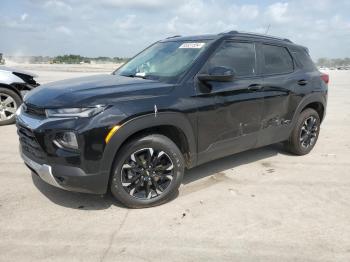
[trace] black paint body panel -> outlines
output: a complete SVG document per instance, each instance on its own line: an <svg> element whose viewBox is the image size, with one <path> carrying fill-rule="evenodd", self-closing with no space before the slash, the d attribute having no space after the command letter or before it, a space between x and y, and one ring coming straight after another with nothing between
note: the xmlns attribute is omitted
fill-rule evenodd
<svg viewBox="0 0 350 262"><path fill-rule="evenodd" d="M262 43L276 43L285 47L303 48L286 41L239 35L233 37L229 35L220 36L202 36L202 39L212 39L210 47L199 57L185 75L176 82L167 83L150 80L112 75L94 76L62 81L40 86L31 92L25 99L26 104L42 108L59 108L88 107L98 105L108 105L105 111L91 118L53 120L42 123L32 130L41 148L46 153L45 164L51 165L53 174L61 186L69 190L101 194L106 192L114 159L119 149L130 136L148 128L163 126L169 126L183 133L188 143L188 154L187 169L209 161L246 150L287 140L300 112L309 104L316 102L321 103L325 110L327 102L327 85L321 80L319 71L305 72L296 66L293 72L281 75L262 75L260 67L256 76L249 78L238 78L231 82L209 82L210 90L195 77L211 55L224 40L254 42L258 46ZM77 133L80 150L76 153L55 147L52 142L56 133L65 130L71 130ZM121 126L107 145L105 139L110 130L117 125ZM297 82L301 79L307 79L308 85L300 86ZM249 90L250 85L262 85L260 90ZM17 120L18 125L23 124L20 115ZM258 62L261 54L257 51ZM176 41L175 38L164 41ZM198 38L189 38L193 41Z"/></svg>

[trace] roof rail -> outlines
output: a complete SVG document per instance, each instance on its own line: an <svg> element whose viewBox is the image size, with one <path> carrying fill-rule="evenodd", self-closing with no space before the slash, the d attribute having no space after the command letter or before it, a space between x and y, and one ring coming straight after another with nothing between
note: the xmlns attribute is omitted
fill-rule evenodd
<svg viewBox="0 0 350 262"><path fill-rule="evenodd" d="M219 33L219 35L235 34L240 33L238 31L234 30L231 31Z"/></svg>
<svg viewBox="0 0 350 262"><path fill-rule="evenodd" d="M292 41L286 38L281 38L264 34L261 34L249 32L242 32L234 31L230 31L225 33L221 33L218 35L231 35L238 34L242 36L258 37L261 38L277 40L283 41L291 43L293 43Z"/></svg>
<svg viewBox="0 0 350 262"><path fill-rule="evenodd" d="M175 35L173 36L167 37L166 39L176 38L177 37L181 37L181 35Z"/></svg>

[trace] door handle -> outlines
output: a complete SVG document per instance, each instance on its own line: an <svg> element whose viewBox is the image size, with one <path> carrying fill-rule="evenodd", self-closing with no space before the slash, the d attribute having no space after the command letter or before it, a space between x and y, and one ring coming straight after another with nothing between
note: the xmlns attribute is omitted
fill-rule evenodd
<svg viewBox="0 0 350 262"><path fill-rule="evenodd" d="M248 89L249 90L254 91L258 91L262 89L264 87L260 84L253 84L249 86Z"/></svg>
<svg viewBox="0 0 350 262"><path fill-rule="evenodd" d="M298 85L303 86L307 85L308 83L308 81L303 79L304 80L299 80L298 83Z"/></svg>

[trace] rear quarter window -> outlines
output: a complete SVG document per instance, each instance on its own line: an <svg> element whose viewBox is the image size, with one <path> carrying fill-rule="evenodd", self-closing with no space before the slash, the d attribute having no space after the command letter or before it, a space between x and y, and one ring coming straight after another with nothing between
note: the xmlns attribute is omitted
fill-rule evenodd
<svg viewBox="0 0 350 262"><path fill-rule="evenodd" d="M297 65L301 68L308 71L313 71L317 70L317 69L310 56L306 50L293 50L292 52L294 56L296 59Z"/></svg>
<svg viewBox="0 0 350 262"><path fill-rule="evenodd" d="M263 73L266 74L283 74L293 72L294 68L293 60L290 54L286 48L284 47L269 45L263 44L262 47L264 61L263 68Z"/></svg>

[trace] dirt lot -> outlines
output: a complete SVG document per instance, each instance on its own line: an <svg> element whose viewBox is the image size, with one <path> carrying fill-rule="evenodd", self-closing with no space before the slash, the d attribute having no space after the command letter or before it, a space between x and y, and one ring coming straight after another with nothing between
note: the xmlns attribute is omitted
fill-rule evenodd
<svg viewBox="0 0 350 262"><path fill-rule="evenodd" d="M231 261L350 261L350 72L332 72L327 115L322 127L320 138L313 152L309 156L299 157L287 155L279 144L239 154L209 163L187 172L178 198L167 204L154 208L139 210L129 210L118 205L111 198L63 191L46 184L30 173L19 157L15 126L0 127L0 261ZM88 74L112 71L112 67L84 70L78 68L68 73L67 68L37 67L25 66L38 74L40 83Z"/></svg>

